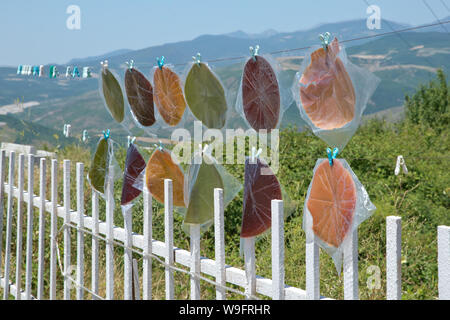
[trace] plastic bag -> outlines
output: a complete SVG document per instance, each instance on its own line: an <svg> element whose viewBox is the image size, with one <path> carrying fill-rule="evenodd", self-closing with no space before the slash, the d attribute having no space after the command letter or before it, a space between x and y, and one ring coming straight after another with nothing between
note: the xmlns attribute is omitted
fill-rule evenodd
<svg viewBox="0 0 450 320"><path fill-rule="evenodd" d="M114 156L113 145L113 140L109 137L109 133L101 138L98 143L93 157L91 161L90 168L87 177L88 180L93 189L95 189L103 198L106 190L107 190L108 176L111 176L113 182L115 180L120 172L120 169Z"/></svg>
<svg viewBox="0 0 450 320"><path fill-rule="evenodd" d="M146 128L154 125L156 121L153 98L153 88L151 84L140 71L134 68L134 62L131 61L128 68L125 73L125 88L129 105L130 105L131 112L136 123L141 127Z"/></svg>
<svg viewBox="0 0 450 320"><path fill-rule="evenodd" d="M130 143L127 152L124 171L123 176L123 181L121 201L121 206L130 206L133 200L137 198L142 192L142 188L136 187L136 182L142 180L142 174L145 170L146 166L146 162L138 150L134 143Z"/></svg>
<svg viewBox="0 0 450 320"><path fill-rule="evenodd" d="M183 224L183 230L189 235L189 224L200 224L202 232L206 230L213 224L214 214L214 188L222 188L224 193L224 209L232 201L242 188L242 184L234 177L221 165L217 161L211 154L209 146L206 146L203 151L196 149L193 158L189 167L189 171L187 185L187 208L180 208L176 211L185 217Z"/></svg>
<svg viewBox="0 0 450 320"><path fill-rule="evenodd" d="M278 62L269 55L260 56L255 54L247 60L244 68L235 106L236 110L243 118L248 126L256 131L263 129L269 132L280 125L283 114L292 103L292 98L289 90L284 90L279 84L279 75L281 68Z"/></svg>
<svg viewBox="0 0 450 320"><path fill-rule="evenodd" d="M185 97L190 111L197 120L201 121L204 126L211 129L223 129L226 125L228 111L229 110L224 87L218 78L206 63L200 62L199 59L189 65L189 71L185 79Z"/></svg>
<svg viewBox="0 0 450 320"><path fill-rule="evenodd" d="M158 110L157 116L157 120L161 125L162 128L170 128L183 127L185 117L184 117L187 104L184 96L183 85L179 76L174 71L172 66L168 65L164 65L164 57L162 57L160 61L158 58L158 65L151 70L150 77L153 82L154 103Z"/></svg>
<svg viewBox="0 0 450 320"><path fill-rule="evenodd" d="M154 198L161 203L164 203L164 179L172 179L173 195L173 204L177 207L185 207L186 205L185 193L186 185L185 177L183 172L179 165L173 160L170 150L165 149L159 146L153 153L148 162L145 172L145 179L147 188ZM142 182L142 179L138 180Z"/></svg>
<svg viewBox="0 0 450 320"><path fill-rule="evenodd" d="M306 239L307 243L315 242L331 256L334 262L336 269L339 275L341 270L343 257L343 251L349 240L353 231L357 230L358 226L369 217L373 214L376 208L372 203L364 187L360 182L345 159L334 159L331 167L328 159L319 159L316 163L314 170L313 179L308 189L304 207L303 228L306 234Z"/></svg>
<svg viewBox="0 0 450 320"><path fill-rule="evenodd" d="M342 150L358 128L363 113L370 98L379 84L379 79L366 69L358 67L348 60L344 49L335 37L332 43L328 45L326 50L317 46L307 53L299 71L296 76L292 89L293 95L302 117L311 128L315 134L332 147L337 147Z"/></svg>

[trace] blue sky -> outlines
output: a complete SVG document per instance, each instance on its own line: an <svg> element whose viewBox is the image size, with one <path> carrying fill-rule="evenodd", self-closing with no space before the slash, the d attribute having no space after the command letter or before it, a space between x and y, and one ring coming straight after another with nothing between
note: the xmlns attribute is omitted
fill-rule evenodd
<svg viewBox="0 0 450 320"><path fill-rule="evenodd" d="M239 30L251 33L257 33L269 29L280 31L292 31L310 28L322 23L356 19L365 19L367 6L363 0L257 0L191 0L146 0L110 1L102 0L41 0L37 1L23 0L0 0L0 65L63 63L75 58L97 55L119 49L138 49L165 43L192 39L203 34L221 34ZM380 5L382 18L415 25L427 23L436 20L422 0L366 0L371 4ZM78 5L81 10L81 30L68 30L65 24L69 16L65 11L69 5ZM426 0L439 19L449 16L450 0Z"/></svg>

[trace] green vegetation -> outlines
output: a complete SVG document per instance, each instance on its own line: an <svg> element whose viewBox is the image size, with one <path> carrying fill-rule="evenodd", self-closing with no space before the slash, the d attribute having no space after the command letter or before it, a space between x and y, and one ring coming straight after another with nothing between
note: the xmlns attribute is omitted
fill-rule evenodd
<svg viewBox="0 0 450 320"><path fill-rule="evenodd" d="M407 117L396 125L382 120L370 120L360 128L340 156L348 161L353 170L365 187L377 209L373 216L361 225L359 231L359 282L361 299L385 299L386 286L385 263L385 218L390 215L402 216L402 290L404 299L435 299L437 295L437 225L450 225L449 171L450 147L448 123L448 103L450 96L444 74L439 71L437 79L422 87L411 97L406 97ZM317 159L326 157L326 145L309 131L298 132L297 128L290 127L282 131L280 139L280 169L277 175L280 181L297 205L295 212L285 222L285 258L286 284L305 289L305 235L302 229L302 214L305 196L312 177L312 170ZM242 195L242 191L226 209L225 216L226 248L226 263L243 269L243 260L239 253ZM321 254L321 295L338 299L343 299L343 276L338 277L331 259L327 254ZM256 245L257 274L271 279L270 233L261 237ZM72 181L75 181L75 162L84 162L87 173L91 155L84 147L73 145L59 150L60 168L62 159L72 159ZM164 239L164 217L163 206L154 202L153 213L153 238L160 240ZM155 299L164 299L164 275L162 266L153 261L153 291ZM182 229L182 217L176 213L174 227L174 245L185 249L189 249L189 239ZM189 299L189 277L176 271L176 299ZM214 259L214 239L213 228L202 235L201 254ZM141 196L133 208L133 231L139 233L143 231L143 205ZM121 249L116 248L116 298L121 298L123 291L121 281L123 265ZM368 271L369 266L378 266L381 271L381 288L370 290L366 283L371 275ZM409 175L394 176L397 155L403 155L409 170ZM86 262L86 285L90 287L90 239L87 235L85 252ZM225 165L228 171L243 182L244 165ZM214 299L215 290L211 285L202 282L202 299ZM91 215L90 187L85 183L86 214ZM116 156L119 164L123 165L126 152L125 148L116 148ZM115 225L123 226L122 211L117 207L115 211ZM120 202L121 181L117 180L115 189L116 205ZM100 293L104 295L104 265L101 265ZM101 200L100 219L105 220L104 204ZM76 251L74 231L72 241L73 255ZM58 275L58 288L62 288L62 278ZM62 199L62 184L59 185L59 199ZM74 192L72 198L72 208L76 207ZM229 298L243 298L230 293ZM59 247L62 253L62 233ZM136 255L141 265L143 259ZM143 157L148 159L149 153Z"/></svg>

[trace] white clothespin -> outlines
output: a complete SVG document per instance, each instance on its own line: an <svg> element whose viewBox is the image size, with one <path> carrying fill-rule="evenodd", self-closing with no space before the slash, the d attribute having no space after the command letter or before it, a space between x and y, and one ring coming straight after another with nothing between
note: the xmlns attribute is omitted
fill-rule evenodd
<svg viewBox="0 0 450 320"><path fill-rule="evenodd" d="M127 146L129 146L135 142L136 141L136 137L134 136L127 136Z"/></svg>
<svg viewBox="0 0 450 320"><path fill-rule="evenodd" d="M66 78L70 77L71 72L71 68L72 67L68 66L66 68Z"/></svg>
<svg viewBox="0 0 450 320"><path fill-rule="evenodd" d="M255 164L256 162L256 158L257 158L261 155L262 151L262 150L260 147L257 152L255 147L252 147L250 159L250 162L251 164Z"/></svg>
<svg viewBox="0 0 450 320"><path fill-rule="evenodd" d="M396 166L395 171L395 175L398 176L400 172L400 166L402 167L403 171L404 174L408 174L408 170L406 166L405 161L402 155L399 155L397 158Z"/></svg>
<svg viewBox="0 0 450 320"><path fill-rule="evenodd" d="M40 65L39 68L39 77L42 77L44 73L44 65Z"/></svg>
<svg viewBox="0 0 450 320"><path fill-rule="evenodd" d="M65 124L64 126L63 133L65 137L69 137L70 135L70 131L71 125L69 124Z"/></svg>
<svg viewBox="0 0 450 320"><path fill-rule="evenodd" d="M104 60L106 61L101 61L100 64L102 65L102 69L103 73L105 73L107 68L108 68L108 60Z"/></svg>
<svg viewBox="0 0 450 320"><path fill-rule="evenodd" d="M86 142L87 141L89 137L88 135L88 131L85 129L84 131L83 129L82 140L84 142Z"/></svg>

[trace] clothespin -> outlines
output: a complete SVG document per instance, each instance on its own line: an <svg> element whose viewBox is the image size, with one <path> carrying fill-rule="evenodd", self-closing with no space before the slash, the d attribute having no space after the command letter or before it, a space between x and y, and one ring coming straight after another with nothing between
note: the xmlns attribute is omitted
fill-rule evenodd
<svg viewBox="0 0 450 320"><path fill-rule="evenodd" d="M84 78L91 78L91 74L90 67L83 67L82 76Z"/></svg>
<svg viewBox="0 0 450 320"><path fill-rule="evenodd" d="M75 66L72 73L72 78L79 77L80 75L79 71L77 66Z"/></svg>
<svg viewBox="0 0 450 320"><path fill-rule="evenodd" d="M56 78L58 74L58 72L56 66L50 66L50 70L49 74L50 78Z"/></svg>
<svg viewBox="0 0 450 320"><path fill-rule="evenodd" d="M252 55L253 61L256 61L256 56L258 55L259 49L260 48L259 45L257 45L253 48L254 47L250 46L249 49Z"/></svg>
<svg viewBox="0 0 450 320"><path fill-rule="evenodd" d="M67 124L64 124L63 133L64 136L66 136L67 130Z"/></svg>
<svg viewBox="0 0 450 320"><path fill-rule="evenodd" d="M163 142L162 144L161 140L159 140L159 146L158 144L154 144L154 146L162 152L164 152Z"/></svg>
<svg viewBox="0 0 450 320"><path fill-rule="evenodd" d="M42 77L44 73L44 67L45 66L41 65L39 67L39 77Z"/></svg>
<svg viewBox="0 0 450 320"><path fill-rule="evenodd" d="M201 62L201 54L199 53L197 53L197 55L192 57L195 63L199 65Z"/></svg>
<svg viewBox="0 0 450 320"><path fill-rule="evenodd" d="M109 139L110 135L110 129L105 130L107 131L103 131L104 139L107 141Z"/></svg>
<svg viewBox="0 0 450 320"><path fill-rule="evenodd" d="M250 163L253 164L257 163L256 162L256 159L261 155L262 151L262 150L260 147L257 152L256 149L256 147L252 147L250 159Z"/></svg>
<svg viewBox="0 0 450 320"><path fill-rule="evenodd" d="M108 68L108 60L104 60L106 61L101 61L100 64L102 65L102 69L103 73L106 73L106 71Z"/></svg>
<svg viewBox="0 0 450 320"><path fill-rule="evenodd" d="M131 59L130 62L126 61L125 64L127 64L127 65L129 69L133 69L134 67L134 60Z"/></svg>
<svg viewBox="0 0 450 320"><path fill-rule="evenodd" d="M71 69L71 68L72 67L68 66L66 68L66 75L65 75L67 79L70 75Z"/></svg>
<svg viewBox="0 0 450 320"><path fill-rule="evenodd" d="M333 167L333 160L336 159L337 156L339 152L339 150L338 148L334 148L333 151L329 148L327 148L327 153L329 161L330 168L332 165Z"/></svg>
<svg viewBox="0 0 450 320"><path fill-rule="evenodd" d="M32 68L32 72L33 76L38 76L39 74L39 66L33 66Z"/></svg>
<svg viewBox="0 0 450 320"><path fill-rule="evenodd" d="M127 137L128 139L128 145L129 147L132 143L133 145L136 139L136 137L127 136L129 137Z"/></svg>
<svg viewBox="0 0 450 320"><path fill-rule="evenodd" d="M89 139L88 132L86 129L84 131L83 129L82 140L84 142L85 142Z"/></svg>
<svg viewBox="0 0 450 320"><path fill-rule="evenodd" d="M23 66L21 65L19 65L17 70L17 74L20 75L22 71Z"/></svg>
<svg viewBox="0 0 450 320"><path fill-rule="evenodd" d="M326 51L331 41L331 34L328 32L324 33L326 34L320 34L319 37L320 41L321 39L322 45L322 46L324 49Z"/></svg>
<svg viewBox="0 0 450 320"><path fill-rule="evenodd" d="M159 57L156 58L158 67L160 68L158 69L162 69L163 65L164 67L164 62L165 58L163 55L160 59Z"/></svg>
<svg viewBox="0 0 450 320"><path fill-rule="evenodd" d="M396 166L395 171L395 175L398 176L400 172L400 168L401 166L404 174L408 174L408 170L406 166L405 161L402 155L399 155L397 158Z"/></svg>

